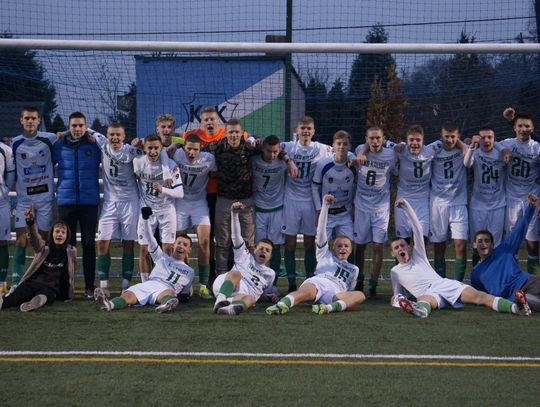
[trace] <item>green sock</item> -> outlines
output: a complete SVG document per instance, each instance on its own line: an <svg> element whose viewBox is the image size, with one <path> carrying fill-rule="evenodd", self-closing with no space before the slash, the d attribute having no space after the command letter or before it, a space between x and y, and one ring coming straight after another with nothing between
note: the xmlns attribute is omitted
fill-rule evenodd
<svg viewBox="0 0 540 407"><path fill-rule="evenodd" d="M9 264L9 255L8 248L7 244L5 245L0 245L0 282L5 282L7 276Z"/></svg>
<svg viewBox="0 0 540 407"><path fill-rule="evenodd" d="M207 285L208 281L209 273L209 265L200 265L198 266L199 274L199 284L202 285Z"/></svg>
<svg viewBox="0 0 540 407"><path fill-rule="evenodd" d="M531 274L537 274L540 268L539 262L539 258L535 256L528 256L527 263L527 271Z"/></svg>
<svg viewBox="0 0 540 407"><path fill-rule="evenodd" d="M134 267L134 255L133 253L127 254L124 253L122 257L122 278L128 281L131 281L133 273Z"/></svg>
<svg viewBox="0 0 540 407"><path fill-rule="evenodd" d="M247 308L247 304L244 301L240 300L236 300L232 302L232 305L240 305L242 307L243 311L246 311L248 307Z"/></svg>
<svg viewBox="0 0 540 407"><path fill-rule="evenodd" d="M289 285L293 284L296 285L296 268L295 251L289 251L285 250L284 257L285 263L285 267L287 274Z"/></svg>
<svg viewBox="0 0 540 407"><path fill-rule="evenodd" d="M125 300L121 297L114 297L116 298L112 298L111 301L113 303L114 307L113 309L119 309L126 308L127 306L127 304Z"/></svg>
<svg viewBox="0 0 540 407"><path fill-rule="evenodd" d="M227 298L231 296L234 290L234 286L232 282L232 281L225 279L220 289L219 293L223 294Z"/></svg>
<svg viewBox="0 0 540 407"><path fill-rule="evenodd" d="M427 310L428 314L431 313L432 309L431 305L426 301L418 301L417 304L417 306L423 308Z"/></svg>
<svg viewBox="0 0 540 407"><path fill-rule="evenodd" d="M497 301L496 306L497 307L493 307L497 312L510 313L512 312L512 307L514 304L513 302L506 299L500 297L496 297L495 301Z"/></svg>
<svg viewBox="0 0 540 407"><path fill-rule="evenodd" d="M472 259L472 263L473 267L480 261L480 257L477 251L475 249L473 252Z"/></svg>
<svg viewBox="0 0 540 407"><path fill-rule="evenodd" d="M280 302L284 304L288 307L290 308L292 307L294 302L294 298L293 298L289 295L288 295L284 297L278 302Z"/></svg>
<svg viewBox="0 0 540 407"><path fill-rule="evenodd" d="M316 265L316 255L315 248L305 249L304 260L304 266L305 270L306 278L309 278L313 276L315 271Z"/></svg>
<svg viewBox="0 0 540 407"><path fill-rule="evenodd" d="M454 279L461 282L463 280L465 273L467 261L464 259L455 259L453 270Z"/></svg>
<svg viewBox="0 0 540 407"><path fill-rule="evenodd" d="M369 279L369 283L368 281L369 286L369 290L376 290L378 285L378 281L377 280Z"/></svg>
<svg viewBox="0 0 540 407"><path fill-rule="evenodd" d="M172 299L173 297L169 295L164 295L160 301L160 304L164 304L168 301Z"/></svg>
<svg viewBox="0 0 540 407"><path fill-rule="evenodd" d="M332 312L338 312L342 311L342 305L340 301L335 301L330 304L332 309Z"/></svg>
<svg viewBox="0 0 540 407"><path fill-rule="evenodd" d="M272 254L269 265L271 269L275 270L276 278L280 274L281 262L281 254L280 247L279 245L275 245L273 249Z"/></svg>
<svg viewBox="0 0 540 407"><path fill-rule="evenodd" d="M109 280L109 273L111 261L111 258L110 253L105 253L107 254L97 256L97 264L98 278L102 281Z"/></svg>
<svg viewBox="0 0 540 407"><path fill-rule="evenodd" d="M446 277L446 263L444 259L441 259L435 258L434 263L435 267L434 267L436 272L442 277Z"/></svg>
<svg viewBox="0 0 540 407"><path fill-rule="evenodd" d="M14 251L13 255L12 274L12 285L17 285L22 277L23 272L25 265L25 260L26 248L16 245Z"/></svg>

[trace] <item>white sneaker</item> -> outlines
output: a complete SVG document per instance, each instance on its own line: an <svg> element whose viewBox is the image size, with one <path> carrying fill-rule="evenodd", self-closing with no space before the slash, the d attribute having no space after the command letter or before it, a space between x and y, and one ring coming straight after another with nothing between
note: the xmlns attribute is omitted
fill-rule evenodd
<svg viewBox="0 0 540 407"><path fill-rule="evenodd" d="M20 311L25 312L31 311L39 308L43 306L47 302L47 298L44 294L39 294L34 297L29 301L21 304L20 307Z"/></svg>
<svg viewBox="0 0 540 407"><path fill-rule="evenodd" d="M109 300L105 293L103 289L98 287L94 291L94 298L97 303L99 303L101 311L102 310L108 311L112 311L113 307L113 303Z"/></svg>
<svg viewBox="0 0 540 407"><path fill-rule="evenodd" d="M166 303L161 304L155 308L155 312L159 313L163 313L171 311L178 306L179 300L175 297L174 297L165 302Z"/></svg>

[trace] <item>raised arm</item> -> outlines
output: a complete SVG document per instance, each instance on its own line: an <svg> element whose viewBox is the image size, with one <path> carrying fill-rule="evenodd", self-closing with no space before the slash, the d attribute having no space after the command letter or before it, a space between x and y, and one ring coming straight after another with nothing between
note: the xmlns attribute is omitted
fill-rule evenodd
<svg viewBox="0 0 540 407"><path fill-rule="evenodd" d="M152 231L151 225L149 219L152 214L152 208L148 207L141 208L142 222L142 231L148 243L148 250L153 259L155 255L160 253L161 251Z"/></svg>
<svg viewBox="0 0 540 407"><path fill-rule="evenodd" d="M535 195L529 193L528 198L529 204L526 208L524 212L515 225L511 232L509 236L505 239L504 244L507 244L511 249L513 253L517 253L522 243L525 238L527 232L528 226L536 209L537 205L538 199Z"/></svg>
<svg viewBox="0 0 540 407"><path fill-rule="evenodd" d="M174 167L176 168L172 172L171 181L169 186L165 186L165 187L158 183L153 183L153 188L157 190L160 193L166 196L170 197L174 199L181 199L184 195L183 186L180 174L178 167ZM169 172L171 173L170 169Z"/></svg>
<svg viewBox="0 0 540 407"><path fill-rule="evenodd" d="M396 201L396 206L404 210L406 213L411 223L413 233L414 245L414 250L420 255L427 258L424 240L424 235L422 226L415 212L406 199L401 198Z"/></svg>
<svg viewBox="0 0 540 407"><path fill-rule="evenodd" d="M474 138L479 136L473 136L471 145L464 157L464 166L468 168L472 167L472 166L474 162L474 152L475 152L478 145L478 141Z"/></svg>
<svg viewBox="0 0 540 407"><path fill-rule="evenodd" d="M327 225L328 209L328 205L334 201L334 197L328 194L324 196L319 216L317 229L316 242L317 246L320 248L326 245L328 240L326 230Z"/></svg>
<svg viewBox="0 0 540 407"><path fill-rule="evenodd" d="M41 251L45 245L45 242L41 236L38 231L37 225L35 224L35 220L32 206L25 209L25 219L30 239L30 243L35 252Z"/></svg>
<svg viewBox="0 0 540 407"><path fill-rule="evenodd" d="M246 207L240 202L236 202L231 205L231 238L234 248L237 249L241 247L244 243L244 240L241 234L241 229L238 212Z"/></svg>

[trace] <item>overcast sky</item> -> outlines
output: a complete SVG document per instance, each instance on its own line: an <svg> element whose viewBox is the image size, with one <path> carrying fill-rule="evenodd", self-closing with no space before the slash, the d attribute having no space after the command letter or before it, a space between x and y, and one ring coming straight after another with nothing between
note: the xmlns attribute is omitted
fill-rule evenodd
<svg viewBox="0 0 540 407"><path fill-rule="evenodd" d="M208 41L263 41L267 33L284 34L286 21L286 0L215 0L205 1L181 0L103 0L81 1L51 0L0 0L0 29L24 38ZM297 42L362 42L371 26L378 22L384 24L389 34L390 42L455 42L462 30L474 35L478 42L511 42L521 31L526 37L535 24L533 0L418 0L406 1L384 0L369 1L337 0L294 0L293 21L293 40ZM70 110L79 109L99 113L97 93L89 94L77 105L73 98L73 84L89 92L93 88L99 88L102 61L80 58L78 64L87 68L66 67L65 59L50 57L45 63L49 77L58 89L59 110L63 116ZM323 69L331 80L337 77L345 79L353 56L328 56L314 60L297 58L300 75L314 69ZM107 59L111 76L119 77L123 89L135 78L132 57ZM401 60L403 65L418 63L412 56Z"/></svg>

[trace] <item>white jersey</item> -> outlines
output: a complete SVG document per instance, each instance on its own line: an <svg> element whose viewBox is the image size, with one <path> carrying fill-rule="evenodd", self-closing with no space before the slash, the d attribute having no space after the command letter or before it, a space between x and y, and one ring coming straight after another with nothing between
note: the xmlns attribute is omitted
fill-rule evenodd
<svg viewBox="0 0 540 407"><path fill-rule="evenodd" d="M531 139L527 142L520 141L515 138L504 140L500 142L501 146L510 150L512 154L512 160L507 171L506 190L507 199L512 199L526 200L529 193L535 193L538 188L536 181L539 176L538 161L540 153L540 144Z"/></svg>
<svg viewBox="0 0 540 407"><path fill-rule="evenodd" d="M330 194L334 196L334 202L328 206L332 214L332 209L336 210L351 211L354 197L355 181L355 170L348 167L347 162L341 163L336 163L333 157L327 157L319 161L313 177L313 184L315 184L318 196L314 196L314 203L317 210L321 208L322 199L325 195Z"/></svg>
<svg viewBox="0 0 540 407"><path fill-rule="evenodd" d="M282 160L276 159L269 163L264 160L261 154L252 158L251 165L253 174L254 196L255 207L264 211L269 211L276 210L282 207L284 202L285 177L287 169L287 164Z"/></svg>
<svg viewBox="0 0 540 407"><path fill-rule="evenodd" d="M355 289L359 272L359 268L345 260L340 260L332 254L328 246L328 241L321 247L317 246L316 251L317 265L314 275L328 279L336 288L335 293L341 292L352 291Z"/></svg>
<svg viewBox="0 0 540 407"><path fill-rule="evenodd" d="M390 180L392 174L397 175L397 157L393 149L383 147L378 153L368 152L365 163L361 165L357 165L357 183L354 203L356 207L365 211L379 211L388 209L390 200ZM356 155L364 149L364 145L359 145L356 150Z"/></svg>
<svg viewBox="0 0 540 407"><path fill-rule="evenodd" d="M9 201L9 185L5 182L7 181L8 173L15 173L15 165L13 159L12 149L8 146L3 143L0 143L0 201Z"/></svg>
<svg viewBox="0 0 540 407"><path fill-rule="evenodd" d="M275 278L275 273L273 269L263 264L259 264L249 251L244 243L239 247L234 249L234 264L233 269L237 270L241 273L243 282L253 290L253 292L259 294L255 297L262 295L264 290L272 285Z"/></svg>
<svg viewBox="0 0 540 407"><path fill-rule="evenodd" d="M405 198L411 201L428 201L430 196L431 167L434 156L440 149L440 141L438 145L434 143L427 146L423 146L421 152L417 155L411 154L408 147L404 148L402 153L398 153L399 163L399 172L398 170L399 179L397 187L397 198Z"/></svg>
<svg viewBox="0 0 540 407"><path fill-rule="evenodd" d="M122 145L119 150L114 150L106 138L100 134L94 133L98 145L102 153L102 166L103 170L102 174L104 187L104 202L120 202L125 201L138 200L138 191L136 178L133 166L133 161L136 157L144 154L143 151L127 144Z"/></svg>
<svg viewBox="0 0 540 407"><path fill-rule="evenodd" d="M183 149L177 149L173 158L173 160L177 163L183 180L184 196L183 200L190 201L198 201L206 199L206 192L209 176L209 172L214 172L218 170L215 161L215 157L211 153L205 152L201 152L194 162L189 161Z"/></svg>
<svg viewBox="0 0 540 407"><path fill-rule="evenodd" d="M307 146L303 146L297 141L293 142L281 142L281 150L285 152L294 162L298 169L298 177L287 177L285 190L286 200L305 201L312 201L311 185L313 176L317 163L323 158L331 155L331 147L327 145L316 142L312 142Z"/></svg>
<svg viewBox="0 0 540 407"><path fill-rule="evenodd" d="M13 154L16 170L16 189L19 202L37 202L52 201L54 198L54 181L52 155L52 151L53 145L56 141L56 137L53 133L39 132L34 137L26 137L22 135L13 138L12 143Z"/></svg>
<svg viewBox="0 0 540 407"><path fill-rule="evenodd" d="M437 274L430 264L426 254L424 239L424 233L421 225L416 215L407 201L403 207L409 218L412 227L414 243L411 257L407 263L403 264L400 263L391 268L391 274L392 284L395 295L402 291L399 289L402 287L417 298L425 294L433 284L444 279Z"/></svg>
<svg viewBox="0 0 540 407"><path fill-rule="evenodd" d="M506 172L506 165L503 160L501 152L494 149L488 152L484 152L479 147L470 154L470 160L474 173L474 180L471 200L470 205L472 209L479 210L490 210L506 206L505 182Z"/></svg>
<svg viewBox="0 0 540 407"><path fill-rule="evenodd" d="M152 163L145 154L144 156L137 157L133 160L134 172L138 176L139 194L141 202L141 206L147 206L156 211L162 210L167 207L174 204L174 198L164 195L153 188L153 183L158 183L163 186L164 185L163 168L161 158ZM168 166L171 171L173 182L172 188L182 187L182 182L178 168L174 162L169 159Z"/></svg>
<svg viewBox="0 0 540 407"><path fill-rule="evenodd" d="M158 281L167 285L177 294L182 293L187 294L189 293L194 275L194 270L184 262L167 255L157 245L157 249L154 252L150 253L155 265L149 277L149 281Z"/></svg>
<svg viewBox="0 0 540 407"><path fill-rule="evenodd" d="M432 163L431 192L431 201L432 205L441 205L454 206L467 204L467 181L466 170L463 160L464 158L461 149L455 148L450 151L442 149L435 156Z"/></svg>

